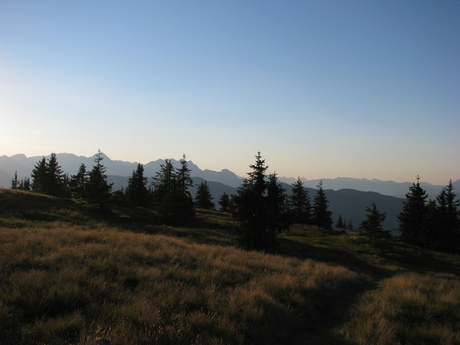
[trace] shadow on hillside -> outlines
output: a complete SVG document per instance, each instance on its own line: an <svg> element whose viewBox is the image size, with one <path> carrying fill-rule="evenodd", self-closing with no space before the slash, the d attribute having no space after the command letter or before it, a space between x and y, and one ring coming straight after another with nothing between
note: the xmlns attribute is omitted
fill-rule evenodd
<svg viewBox="0 0 460 345"><path fill-rule="evenodd" d="M111 227L118 228L121 230L137 233L152 234L186 238L196 243L205 244L227 246L235 246L236 242L234 232L229 224L224 222L216 224L219 219L215 215L211 214L212 219L206 218L207 212L200 211L200 216L194 221L186 225L177 225L169 224L168 220L156 215L151 209L137 207L131 208L115 208L104 210L100 210L93 208L87 208L85 214L95 220L101 221Z"/></svg>
<svg viewBox="0 0 460 345"><path fill-rule="evenodd" d="M355 256L350 252L341 250L325 248L323 247L311 245L286 238L280 239L281 245L281 254L287 256L295 257L301 259L309 259L326 263L342 266L359 273L363 273L374 277L379 278L391 276L391 272L382 268L378 268Z"/></svg>
<svg viewBox="0 0 460 345"><path fill-rule="evenodd" d="M306 320L303 328L299 333L299 337L298 341L292 344L305 344L320 345L324 344L333 345L354 345L355 343L344 340L341 334L337 333L338 328L350 319L350 314L356 304L360 301L361 295L370 289L375 288L377 283L380 279L392 275L388 271L374 267L368 263L346 251L330 249L311 245L286 238L281 238L280 240L282 255L303 259L309 259L334 265L345 267L360 274L366 274L376 279L359 278L355 281L345 283L332 290L326 291L318 291L316 300L320 302L320 306L315 314L315 318L310 320Z"/></svg>
<svg viewBox="0 0 460 345"><path fill-rule="evenodd" d="M381 247L378 253L380 257L393 262L404 269L422 274L430 272L453 274L460 276L460 258L458 258L458 265L448 260L444 260L435 256L440 255L445 255L442 253L411 246L395 240L394 242L388 243Z"/></svg>
<svg viewBox="0 0 460 345"><path fill-rule="evenodd" d="M326 293L323 291L317 291L318 296L316 300L321 301L314 319L309 320L307 319L304 327L300 334L297 341L292 344L302 344L319 345L327 344L330 345L356 345L356 343L343 339L343 335L338 332L339 327L344 324L350 319L350 315L353 309L359 302L363 293L374 287L375 289L375 284L364 280L357 282L350 282L342 285L333 290Z"/></svg>

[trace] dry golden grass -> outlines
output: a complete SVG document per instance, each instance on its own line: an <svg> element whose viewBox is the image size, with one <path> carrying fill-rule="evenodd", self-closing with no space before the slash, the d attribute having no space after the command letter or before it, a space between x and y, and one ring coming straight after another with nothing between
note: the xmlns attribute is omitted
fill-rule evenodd
<svg viewBox="0 0 460 345"><path fill-rule="evenodd" d="M103 213L91 209L87 205L36 194L1 189L0 194L0 344L326 344L330 345L379 344L459 344L460 257L420 249L398 242L370 243L366 238L342 235L310 227L294 226L291 232L283 235L281 245L283 256L244 251L234 247L233 223L229 214L198 210L198 221L190 227L172 227L159 224L152 210L114 208Z"/></svg>
<svg viewBox="0 0 460 345"><path fill-rule="evenodd" d="M316 314L320 312L321 296L350 284L359 284L359 275L346 269L314 262L244 251L235 248L197 244L185 239L165 236L128 233L116 229L90 230L77 228L53 227L41 230L0 228L0 256L2 280L0 284L0 319L2 323L0 339L2 343L39 344L107 344L242 344L246 342L273 344L294 342L296 337L304 337L306 320L317 318Z"/></svg>
<svg viewBox="0 0 460 345"><path fill-rule="evenodd" d="M436 344L449 345L460 344L460 281L457 279L425 276L413 273L406 273L384 280L378 289L371 291L364 295L361 302L356 308L353 316L349 323L342 330L348 338L357 344L376 344L380 345L411 344L426 345Z"/></svg>

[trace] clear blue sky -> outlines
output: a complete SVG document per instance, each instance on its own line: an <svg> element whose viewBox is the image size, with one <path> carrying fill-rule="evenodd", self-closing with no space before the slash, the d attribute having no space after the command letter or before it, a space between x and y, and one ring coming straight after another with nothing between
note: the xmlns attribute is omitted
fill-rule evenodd
<svg viewBox="0 0 460 345"><path fill-rule="evenodd" d="M271 172L276 171L281 176L316 178L350 177L414 182L417 173L424 182L444 184L460 177L460 1L387 0L315 1L201 1L112 1L104 0L46 1L1 0L0 5L0 155L23 153L29 156L66 152L89 157L100 149L112 159L145 163L161 158L179 158L184 154L201 168L216 170L227 168L244 177L259 149Z"/></svg>

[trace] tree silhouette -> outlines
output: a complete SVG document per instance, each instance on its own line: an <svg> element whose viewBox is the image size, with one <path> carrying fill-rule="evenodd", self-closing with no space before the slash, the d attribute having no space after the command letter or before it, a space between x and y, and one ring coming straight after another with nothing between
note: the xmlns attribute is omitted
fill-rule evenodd
<svg viewBox="0 0 460 345"><path fill-rule="evenodd" d="M47 192L46 185L46 177L47 173L46 160L44 156L43 156L41 160L37 162L33 169L31 174L32 180L32 189L34 192L41 193L45 193Z"/></svg>
<svg viewBox="0 0 460 345"><path fill-rule="evenodd" d="M73 197L78 199L82 199L86 198L86 194L88 178L88 174L86 170L86 165L82 163L79 167L79 169L76 175L72 175L70 179L69 184L71 195Z"/></svg>
<svg viewBox="0 0 460 345"><path fill-rule="evenodd" d="M380 238L388 237L389 234L383 230L383 226L382 224L386 218L386 213L382 213L378 211L375 203L372 203L371 206L366 208L366 219L360 223L360 232L364 235L368 236L374 241Z"/></svg>
<svg viewBox="0 0 460 345"><path fill-rule="evenodd" d="M298 178L297 181L292 184L292 190L291 195L289 199L289 204L293 219L293 223L306 224L311 223L311 207L309 194L300 178Z"/></svg>
<svg viewBox="0 0 460 345"><path fill-rule="evenodd" d="M322 182L321 180L317 187L317 191L314 199L313 208L313 224L319 227L326 229L332 229L332 212L329 211L328 206L329 202L323 190Z"/></svg>
<svg viewBox="0 0 460 345"><path fill-rule="evenodd" d="M184 158L180 161L181 167L176 170L170 160L165 160L165 164L162 164L154 179L154 191L153 193L154 205L157 210L168 222L179 223L185 223L195 218L194 204L188 188L193 182L190 177L190 170L187 165L184 154Z"/></svg>
<svg viewBox="0 0 460 345"><path fill-rule="evenodd" d="M234 218L239 224L238 231L240 244L246 248L264 251L276 251L278 246L277 234L288 227L286 209L284 203L285 196L281 187L277 182L276 176L274 173L267 182L265 173L268 168L259 151L256 156L256 163L249 166L253 170L248 173L248 177L238 189L233 199L234 208L233 213Z"/></svg>
<svg viewBox="0 0 460 345"><path fill-rule="evenodd" d="M126 195L131 203L138 206L147 206L149 201L149 194L146 186L147 184L147 179L144 175L144 169L143 165L139 163L136 170L133 171L132 176L128 180L128 185L126 189Z"/></svg>
<svg viewBox="0 0 460 345"><path fill-rule="evenodd" d="M184 153L182 158L179 162L181 167L176 170L176 178L178 186L180 192L186 194L191 198L191 196L188 190L189 187L193 187L193 181L191 177L191 171L188 167L188 163L186 160L186 156Z"/></svg>
<svg viewBox="0 0 460 345"><path fill-rule="evenodd" d="M45 192L50 195L57 196L62 196L60 197L66 196L66 181L65 176L59 164L58 165L57 157L55 153L51 153L46 165L45 184Z"/></svg>
<svg viewBox="0 0 460 345"><path fill-rule="evenodd" d="M19 179L18 181L18 176L17 171L15 171L13 179L11 181L11 189L19 189L20 183Z"/></svg>
<svg viewBox="0 0 460 345"><path fill-rule="evenodd" d="M346 228L346 224L341 215L340 214L336 223L336 227L339 228L343 229Z"/></svg>
<svg viewBox="0 0 460 345"><path fill-rule="evenodd" d="M218 202L220 207L220 211L225 212L229 212L230 210L230 198L228 194L224 192L221 196Z"/></svg>
<svg viewBox="0 0 460 345"><path fill-rule="evenodd" d="M108 177L106 174L106 168L102 165L103 155L99 149L98 152L95 156L94 160L95 164L92 169L89 173L89 178L87 183L86 194L89 201L98 204L100 209L104 208L110 199L110 193L113 185L108 183Z"/></svg>
<svg viewBox="0 0 460 345"><path fill-rule="evenodd" d="M406 195L406 199L403 203L403 208L398 216L400 233L401 239L409 243L420 245L426 243L426 237L425 218L427 214L426 200L427 198L426 192L420 187L420 179L417 175L417 183L413 183Z"/></svg>
<svg viewBox="0 0 460 345"><path fill-rule="evenodd" d="M436 198L437 205L434 211L434 223L432 220L427 229L429 241L436 249L452 252L458 252L460 248L460 243L459 214L458 210L460 203L454 191L451 179L448 184L439 194ZM433 218L433 208L429 206L428 213L428 217L431 221Z"/></svg>
<svg viewBox="0 0 460 345"><path fill-rule="evenodd" d="M213 198L210 192L209 186L208 185L206 181L202 181L198 186L195 198L195 206L198 208L213 210L215 206L212 200Z"/></svg>
<svg viewBox="0 0 460 345"><path fill-rule="evenodd" d="M32 190L39 193L42 193L54 196L63 197L68 195L66 177L57 161L56 153L52 153L47 161L44 157L35 165L31 175L32 177Z"/></svg>

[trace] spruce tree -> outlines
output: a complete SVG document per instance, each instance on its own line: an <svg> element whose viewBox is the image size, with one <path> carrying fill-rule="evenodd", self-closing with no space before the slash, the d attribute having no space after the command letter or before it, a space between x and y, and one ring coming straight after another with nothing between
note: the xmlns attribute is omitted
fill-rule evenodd
<svg viewBox="0 0 460 345"><path fill-rule="evenodd" d="M371 207L366 207L366 219L361 222L359 229L362 234L370 237L374 241L388 236L388 233L383 230L383 223L386 218L386 213L379 212L375 203L372 203Z"/></svg>
<svg viewBox="0 0 460 345"><path fill-rule="evenodd" d="M71 195L73 198L82 199L86 198L86 194L88 178L88 174L86 170L86 166L83 162L81 164L78 171L76 175L72 175L70 179L69 184Z"/></svg>
<svg viewBox="0 0 460 345"><path fill-rule="evenodd" d="M202 181L198 186L195 198L195 207L210 210L214 210L215 206L212 200L213 200L209 187L206 181Z"/></svg>
<svg viewBox="0 0 460 345"><path fill-rule="evenodd" d="M426 202L427 196L425 190L422 189L420 185L420 179L417 175L417 183L413 183L406 195L406 199L403 203L403 208L398 216L400 236L402 240L412 244L421 245L427 244L427 237L425 223L427 212Z"/></svg>
<svg viewBox="0 0 460 345"><path fill-rule="evenodd" d="M228 194L224 192L221 196L218 202L220 207L220 209L219 210L223 212L229 212L230 210L230 198Z"/></svg>
<svg viewBox="0 0 460 345"><path fill-rule="evenodd" d="M275 234L271 237L268 238L274 242L269 244L269 248L275 248L279 245L276 239L277 234L288 230L291 222L287 200L287 195L285 194L285 190L278 181L275 173L268 175L267 194L266 200L267 202L267 218L268 216L267 224L269 233Z"/></svg>
<svg viewBox="0 0 460 345"><path fill-rule="evenodd" d="M166 160L165 163L160 166L160 170L154 178L154 190L153 194L155 207L160 214L169 222L178 223L186 223L195 218L195 212L192 198L188 189L192 182L190 175L190 170L184 157L181 161L181 168L176 170L170 160Z"/></svg>
<svg viewBox="0 0 460 345"><path fill-rule="evenodd" d="M239 224L238 231L240 244L246 248L265 251L276 251L278 245L277 234L287 228L286 222L287 216L284 201L285 197L281 188L277 183L276 175L272 175L267 182L265 173L268 168L259 151L256 156L256 162L249 167L253 170L248 173L248 177L238 189L233 199L234 208L233 215L235 219Z"/></svg>
<svg viewBox="0 0 460 345"><path fill-rule="evenodd" d="M28 177L20 180L18 189L26 191L30 191L30 180Z"/></svg>
<svg viewBox="0 0 460 345"><path fill-rule="evenodd" d="M138 206L147 206L149 201L149 194L146 186L147 184L147 179L144 175L144 169L143 165L139 163L136 170L133 171L132 176L128 180L128 185L126 189L126 195L131 203Z"/></svg>
<svg viewBox="0 0 460 345"><path fill-rule="evenodd" d="M341 215L340 214L336 223L336 227L342 229L346 228L346 225Z"/></svg>
<svg viewBox="0 0 460 345"><path fill-rule="evenodd" d="M436 248L444 251L455 252L459 252L460 239L458 210L460 203L457 199L451 179L448 185L440 192L436 199L437 203L436 210L436 217L435 226L433 223L430 229L430 243L434 243Z"/></svg>
<svg viewBox="0 0 460 345"><path fill-rule="evenodd" d="M160 164L160 171L157 171L155 177L153 177L154 193L154 198L157 203L161 203L162 198L168 193L171 193L175 187L176 177L173 164L172 164L171 160L166 159L164 164Z"/></svg>
<svg viewBox="0 0 460 345"><path fill-rule="evenodd" d="M55 153L51 153L51 154L46 164L45 185L45 189L47 194L55 196L59 196L61 197L66 195L66 189L65 176L59 164L58 165L57 157Z"/></svg>
<svg viewBox="0 0 460 345"><path fill-rule="evenodd" d="M180 168L176 169L176 178L180 192L187 194L191 198L188 188L193 187L193 181L191 177L191 169L188 168L188 163L186 159L186 155L184 153L182 158L179 162L180 164Z"/></svg>
<svg viewBox="0 0 460 345"><path fill-rule="evenodd" d="M46 178L47 173L46 160L44 156L43 156L41 160L37 162L33 169L31 174L32 180L32 189L34 192L41 193L46 193L47 189L46 188L46 182L47 176Z"/></svg>
<svg viewBox="0 0 460 345"><path fill-rule="evenodd" d="M112 187L112 184L108 184L108 177L106 174L106 168L102 165L103 155L99 149L98 152L95 156L94 160L95 164L92 169L89 173L89 178L87 184L86 192L86 196L90 202L97 203L100 209L103 209L109 201Z"/></svg>
<svg viewBox="0 0 460 345"><path fill-rule="evenodd" d="M311 223L311 206L309 194L300 178L298 178L297 181L292 184L292 190L291 195L289 199L289 204L293 219L293 223L306 224Z"/></svg>
<svg viewBox="0 0 460 345"><path fill-rule="evenodd" d="M11 181L11 189L20 189L19 186L20 188L20 183L18 179L18 176L17 171L15 171L13 179Z"/></svg>
<svg viewBox="0 0 460 345"><path fill-rule="evenodd" d="M332 213L328 209L328 204L329 202L323 190L322 181L317 185L317 190L313 205L313 224L319 227L326 229L332 229L332 223L333 225L332 217Z"/></svg>

